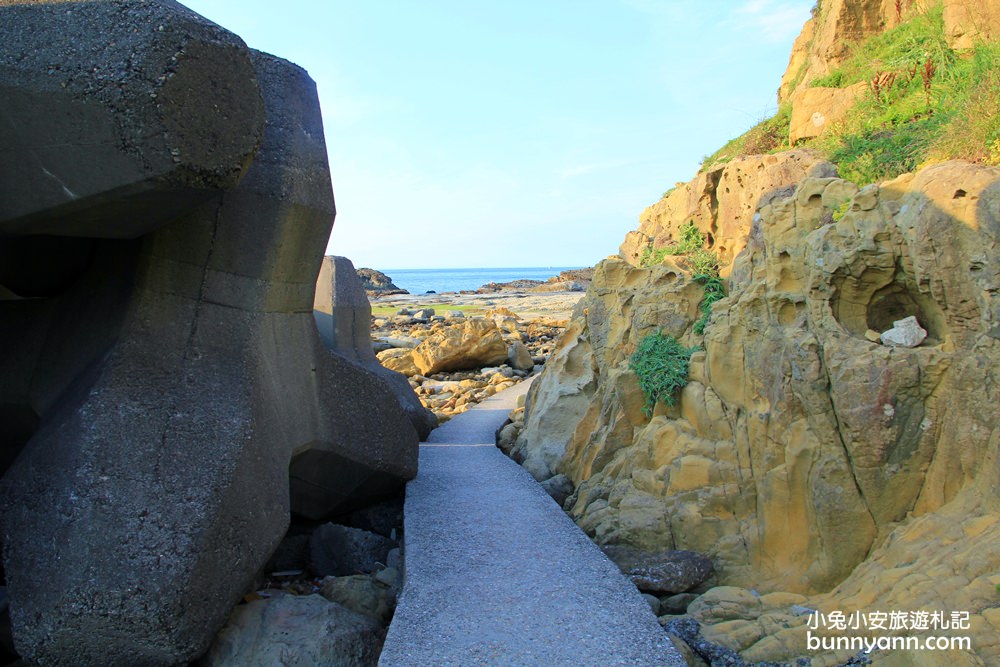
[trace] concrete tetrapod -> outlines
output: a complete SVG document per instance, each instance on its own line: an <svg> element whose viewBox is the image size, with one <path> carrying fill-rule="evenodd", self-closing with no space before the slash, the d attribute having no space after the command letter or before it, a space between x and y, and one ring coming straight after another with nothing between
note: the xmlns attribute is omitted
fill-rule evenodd
<svg viewBox="0 0 1000 667"><path fill-rule="evenodd" d="M405 512L406 582L378 664L388 667L440 665L466 666L481 665L631 665L668 666L685 664L634 585L629 582L526 472L494 446L495 433L529 383L525 382L488 400L436 429L420 450L420 472L407 486Z"/></svg>
<svg viewBox="0 0 1000 667"><path fill-rule="evenodd" d="M0 50L39 48L28 39L6 39L11 33L40 34L49 18L66 30L45 47L57 55L39 61L71 64L95 51L127 92L130 63L153 93L187 81L178 96L158 95L160 105L182 104L226 84L228 75L248 78L241 94L214 98L236 119L257 118L237 130L248 135L246 147L228 152L222 137L179 111L151 110L180 124L166 134L185 133L209 161L217 156L230 181L201 178L205 191L190 197L190 178L154 175L137 191L128 186L136 172L105 169L89 194L66 180L68 193L48 192L38 203L10 201L33 196L29 187L12 187L0 221L3 266L0 294L0 431L5 463L17 456L0 483L4 560L15 646L28 663L43 665L173 665L197 658L282 538L292 506L313 515L349 509L396 489L415 473L417 436L388 389L371 373L324 348L311 315L315 280L335 212L315 85L303 70L278 58L251 51L235 37L168 0L2 6ZM25 239L40 242L41 254L63 242L78 269L65 279L22 300L17 291L37 285L45 274L6 262ZM125 163L135 154L161 158L143 134L128 133L130 120L111 115L119 141L97 147L87 168L99 172L105 161ZM47 89L38 113L62 113L66 104L98 109L115 86L88 88L71 77L63 93ZM94 116L62 114L68 139L86 141ZM225 43L226 61L216 62L212 44L196 41L200 30ZM0 170L5 188L19 154L0 152ZM164 197L177 209L131 224ZM187 35L182 54L157 45ZM111 104L114 114L145 114L141 105L127 111ZM168 157L187 145L167 143L162 147ZM17 146L39 145L42 139L26 135ZM4 62L35 63L15 54ZM309 469L309 478L295 475L296 466ZM136 34L154 43L145 49Z"/></svg>

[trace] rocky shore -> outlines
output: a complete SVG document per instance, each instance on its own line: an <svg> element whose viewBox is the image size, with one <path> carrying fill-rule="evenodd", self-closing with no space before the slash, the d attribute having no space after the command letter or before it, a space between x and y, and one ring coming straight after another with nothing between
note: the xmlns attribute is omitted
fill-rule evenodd
<svg viewBox="0 0 1000 667"><path fill-rule="evenodd" d="M508 291L491 295L475 294L395 295L372 300L373 313L371 335L378 359L385 367L405 375L422 403L443 422L491 396L540 372L581 296L581 292L556 292L533 294Z"/></svg>

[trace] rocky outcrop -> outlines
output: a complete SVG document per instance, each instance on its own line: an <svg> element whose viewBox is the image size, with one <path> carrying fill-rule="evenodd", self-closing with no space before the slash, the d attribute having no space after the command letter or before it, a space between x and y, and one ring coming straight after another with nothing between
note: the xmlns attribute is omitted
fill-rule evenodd
<svg viewBox="0 0 1000 667"><path fill-rule="evenodd" d="M0 153L0 179L3 183L0 319L0 443L5 471L1 486L4 566L15 644L28 663L45 665L176 664L197 659L284 535L291 509L315 518L363 504L398 489L416 470L416 434L392 395L373 373L324 348L311 315L316 276L335 212L315 86L302 69L245 47L239 39L169 0L139 2L7 3L0 9L0 82L3 143L16 149Z"/></svg>
<svg viewBox="0 0 1000 667"><path fill-rule="evenodd" d="M814 87L797 90L791 97L792 110L790 119L789 142L792 147L801 140L814 138L820 136L845 117L860 96L869 89L868 84L863 82L847 88Z"/></svg>
<svg viewBox="0 0 1000 667"><path fill-rule="evenodd" d="M646 550L685 549L710 555L720 583L810 595L830 609L964 609L972 614L974 650L985 657L995 643L995 573L1000 567L996 450L1000 425L995 407L1000 391L992 372L1000 362L1000 253L1000 169L948 162L864 190L834 177L809 177L778 193L760 192L756 213L744 216L743 238L733 228L726 247L745 247L729 268L728 297L716 304L703 338L691 331L703 290L672 258L646 269L612 258L599 265L589 291L528 398L526 425L513 450L537 478L565 473L577 487L565 507L600 544L624 544ZM643 397L627 359L643 337L659 329L703 350L692 355L688 380L675 407L658 404L650 417L642 413ZM878 334L913 316L928 336L914 348L880 345ZM671 218L663 201L656 229L675 229L691 218L711 235L719 230L681 206ZM804 644L787 640L783 659L801 655ZM708 181L702 175L685 189L690 198ZM750 656L777 656L759 647ZM777 646L766 635L759 646Z"/></svg>
<svg viewBox="0 0 1000 667"><path fill-rule="evenodd" d="M778 92L779 104L792 99L794 93L808 89L812 81L831 73L848 57L854 44L905 21L911 13L927 8L928 4L906 0L844 0L822 0L794 43L791 55ZM979 0L942 0L944 33L952 49L971 49L977 41L997 38L1000 34L1000 4Z"/></svg>
<svg viewBox="0 0 1000 667"><path fill-rule="evenodd" d="M361 283L362 287L369 296L378 296L398 294L408 294L408 291L400 288L394 284L389 276L380 271L368 268L360 268L356 270L357 276Z"/></svg>
<svg viewBox="0 0 1000 667"><path fill-rule="evenodd" d="M422 375L429 375L444 371L459 370L495 365L505 362L508 356L508 348L496 324L491 320L475 318L463 318L460 324L456 324L433 332L412 351L414 363Z"/></svg>
<svg viewBox="0 0 1000 667"><path fill-rule="evenodd" d="M621 256L632 265L639 265L643 249L649 247L657 249L678 241L681 227L691 221L706 234L708 247L718 255L725 275L734 257L741 252L746 243L746 231L757 208L762 199L780 197L807 175L826 176L835 174L833 166L809 150L796 150L772 155L741 157L725 164L700 173L690 182L679 185L657 203L642 212L638 229L627 234L620 250Z"/></svg>
<svg viewBox="0 0 1000 667"><path fill-rule="evenodd" d="M365 291L353 265L347 257L327 256L323 261L317 282L313 314L323 342L331 349L376 374L387 385L410 420L422 441L437 424L437 418L423 407L403 373L388 365L380 363L374 352L370 335L371 306Z"/></svg>

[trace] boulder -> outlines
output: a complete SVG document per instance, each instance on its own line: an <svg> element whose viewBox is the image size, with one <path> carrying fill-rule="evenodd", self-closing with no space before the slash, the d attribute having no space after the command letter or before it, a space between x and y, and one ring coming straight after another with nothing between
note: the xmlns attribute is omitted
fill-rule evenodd
<svg viewBox="0 0 1000 667"><path fill-rule="evenodd" d="M415 364L413 358L413 348L391 348L378 353L376 357L380 364L387 369L407 377L420 374L420 371Z"/></svg>
<svg viewBox="0 0 1000 667"><path fill-rule="evenodd" d="M234 36L171 1L7 3L0 9L0 78L6 114L19 118L12 150L0 153L3 289L40 298L0 300L0 415L4 564L13 634L21 656L30 663L175 665L197 659L273 552L287 529L290 508L316 518L395 493L416 471L417 435L390 392L375 374L325 349L310 314L322 247L335 214L315 85L301 68L248 49Z"/></svg>
<svg viewBox="0 0 1000 667"><path fill-rule="evenodd" d="M525 371L530 371L534 366L534 362L526 345L520 341L514 341L510 344L507 359L510 366L515 369Z"/></svg>
<svg viewBox="0 0 1000 667"><path fill-rule="evenodd" d="M380 565L385 566L389 551L398 546L395 541L375 533L355 528L328 523L321 526L314 531L309 544L309 569L317 576L341 576L372 572Z"/></svg>
<svg viewBox="0 0 1000 667"><path fill-rule="evenodd" d="M395 595L390 585L379 582L367 575L350 575L352 576L329 577L323 580L321 587L321 596L350 610L376 620L383 626L387 626L395 608Z"/></svg>
<svg viewBox="0 0 1000 667"><path fill-rule="evenodd" d="M336 665L340 667L373 667L377 663L385 633L379 622L369 616L352 611L319 595L296 596L280 595L276 597L253 601L236 609L199 664L209 667L242 667L248 665Z"/></svg>
<svg viewBox="0 0 1000 667"><path fill-rule="evenodd" d="M573 493L574 489L572 482L565 474L558 474L540 483L542 487L553 499L562 508L567 498Z"/></svg>
<svg viewBox="0 0 1000 667"><path fill-rule="evenodd" d="M920 326L915 316L910 316L893 322L893 328L883 332L880 336L881 344L891 347L900 347L911 348L916 347L922 343L927 337L927 331Z"/></svg>
<svg viewBox="0 0 1000 667"><path fill-rule="evenodd" d="M791 110L789 142L794 145L801 140L818 137L840 120L844 118L860 96L868 90L868 83L862 82L846 88L811 87L796 91L791 97Z"/></svg>
<svg viewBox="0 0 1000 667"><path fill-rule="evenodd" d="M313 314L323 341L330 349L376 374L392 393L422 440L437 426L437 420L432 413L424 408L403 375L413 374L403 372L411 369L402 361L399 365L403 370L380 363L370 342L371 305L350 259L337 256L325 256L321 266L314 297Z"/></svg>
<svg viewBox="0 0 1000 667"><path fill-rule="evenodd" d="M508 358L507 347L497 326L490 320L475 318L468 318L463 322L449 326L432 334L413 350L413 361L421 375L429 375L440 372L483 367L502 362Z"/></svg>
<svg viewBox="0 0 1000 667"><path fill-rule="evenodd" d="M711 560L703 555L692 551L672 550L653 552L642 551L625 545L607 545L603 547L605 553L619 568L643 592L664 595L672 595L686 592L696 587L713 574L714 570Z"/></svg>

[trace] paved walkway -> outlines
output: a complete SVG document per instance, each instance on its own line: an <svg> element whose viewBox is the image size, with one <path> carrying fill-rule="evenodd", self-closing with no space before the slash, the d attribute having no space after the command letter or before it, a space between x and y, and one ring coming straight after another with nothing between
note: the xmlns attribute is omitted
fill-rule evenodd
<svg viewBox="0 0 1000 667"><path fill-rule="evenodd" d="M685 665L636 589L525 471L494 447L494 434L527 386L523 383L488 400L436 429L420 448L418 476L407 485L405 512L405 553L406 581L379 663L381 667L416 666L609 666L666 666Z"/></svg>

